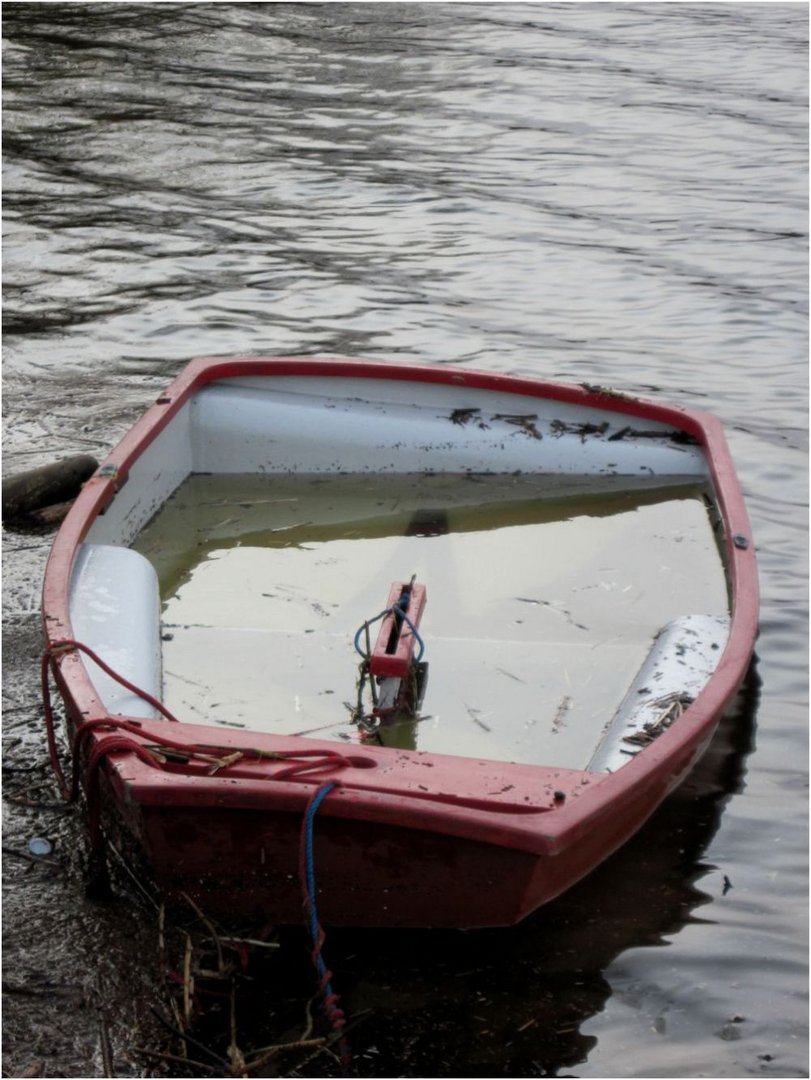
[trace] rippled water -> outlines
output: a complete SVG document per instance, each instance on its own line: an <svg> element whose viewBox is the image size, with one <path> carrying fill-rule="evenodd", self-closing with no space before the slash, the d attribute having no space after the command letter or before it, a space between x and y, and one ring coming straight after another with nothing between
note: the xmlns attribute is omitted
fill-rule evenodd
<svg viewBox="0 0 811 1080"><path fill-rule="evenodd" d="M699 770L628 847L571 894L514 931L471 935L333 934L330 957L349 1014L372 1008L353 1034L358 1076L807 1076L806 943L807 777L807 8L798 4L9 4L4 4L5 473L81 451L104 454L186 359L198 354L331 354L434 361L610 385L714 411L724 420L752 518L762 577L762 629L750 682ZM43 763L36 681L38 589L49 537L6 531L6 847L22 849L32 833L46 831L69 866L67 875L7 855L5 897L6 1055L10 1071L40 1060L47 1076L102 1073L93 990L100 978L118 1007L109 1017L117 1074L144 1075L144 1061L127 1055L148 1037L144 1019L154 987L143 958L150 922L130 909L88 906L70 852L81 832L78 821L24 803L54 797Z"/></svg>

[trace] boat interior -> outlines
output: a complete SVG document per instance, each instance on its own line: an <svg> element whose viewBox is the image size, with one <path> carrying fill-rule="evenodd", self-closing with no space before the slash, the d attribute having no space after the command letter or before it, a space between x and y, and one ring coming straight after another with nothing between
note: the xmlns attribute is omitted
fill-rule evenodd
<svg viewBox="0 0 811 1080"><path fill-rule="evenodd" d="M381 745L474 758L614 772L670 725L707 682L723 651L729 624L728 589L721 552L721 526L702 452L663 424L630 421L627 415L509 394L472 394L461 387L328 380L245 378L207 387L191 400L135 461L117 497L91 528L72 571L71 610L75 633L136 684L159 697L180 721L351 743L373 740ZM426 607L415 633L425 673L417 702L374 719L362 673L393 583L413 581L426 588ZM153 716L148 705L105 676L88 660L90 675L110 712Z"/></svg>

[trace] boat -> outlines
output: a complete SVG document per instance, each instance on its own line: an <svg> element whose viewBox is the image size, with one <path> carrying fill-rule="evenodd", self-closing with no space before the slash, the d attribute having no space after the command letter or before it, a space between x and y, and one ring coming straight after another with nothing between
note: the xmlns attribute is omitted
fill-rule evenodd
<svg viewBox="0 0 811 1080"><path fill-rule="evenodd" d="M474 928L515 924L580 880L632 836L695 765L747 671L758 627L756 550L721 422L706 412L650 401L594 384L570 385L461 367L325 358L199 358L186 366L87 481L55 538L43 581L43 692L54 682L64 703L72 772L64 769L49 703L49 749L67 797L85 799L93 850L109 844L148 873L169 905L189 899L210 916L300 923L303 904L332 926Z"/></svg>

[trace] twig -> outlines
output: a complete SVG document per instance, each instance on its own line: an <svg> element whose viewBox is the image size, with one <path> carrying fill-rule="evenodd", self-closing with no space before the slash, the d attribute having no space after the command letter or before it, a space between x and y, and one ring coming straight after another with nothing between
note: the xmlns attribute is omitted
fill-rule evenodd
<svg viewBox="0 0 811 1080"><path fill-rule="evenodd" d="M205 1054L206 1056L215 1061L220 1069L226 1069L229 1065L222 1057L191 1036L187 1034L169 1022L154 1006L150 1006L150 1010L163 1026L174 1035L178 1037L188 1044ZM188 1061L188 1059L175 1057L175 1060L181 1060Z"/></svg>
<svg viewBox="0 0 811 1080"><path fill-rule="evenodd" d="M119 864L142 895L156 912L159 910L159 905L135 874L122 855L111 841L107 840L107 849L114 854Z"/></svg>
<svg viewBox="0 0 811 1080"><path fill-rule="evenodd" d="M188 1057L186 1037L183 1034L183 1020L180 1014L178 1002L174 996L169 996L169 1002L174 1020L176 1024L176 1031L184 1040L181 1045L183 1056Z"/></svg>
<svg viewBox="0 0 811 1080"><path fill-rule="evenodd" d="M158 937L159 969L165 980L166 964L165 935L165 906L162 902L159 907L158 918Z"/></svg>
<svg viewBox="0 0 811 1080"><path fill-rule="evenodd" d="M281 947L278 942L271 942L248 938L223 936L218 939L224 944L235 946L242 945L246 945L259 948L273 949L277 949Z"/></svg>
<svg viewBox="0 0 811 1080"><path fill-rule="evenodd" d="M223 970L223 955L219 937L216 930L211 922L191 897L186 892L182 892L182 896L192 908L198 917L204 924L210 932L215 943L217 953L218 969L221 973Z"/></svg>
<svg viewBox="0 0 811 1080"><path fill-rule="evenodd" d="M352 1030L365 1020L374 1011L371 1009L367 1009L354 1015L352 1021L330 1036L325 1042L323 1046L315 1051L315 1053L309 1055L301 1062L297 1066L291 1075L300 1075L299 1070L303 1068L322 1052L326 1052L340 1062L340 1058L329 1048L334 1044L344 1037Z"/></svg>
<svg viewBox="0 0 811 1080"><path fill-rule="evenodd" d="M230 1039L228 1051L228 1057L231 1064L231 1076L245 1076L245 1060L239 1048L237 1041L236 1008L236 994L235 981L232 977L231 983L230 1002Z"/></svg>
<svg viewBox="0 0 811 1080"><path fill-rule="evenodd" d="M45 802L32 800L22 796L13 796L5 793L3 796L4 801L29 808L44 811L63 813L74 812L74 806L65 803Z"/></svg>
<svg viewBox="0 0 811 1080"><path fill-rule="evenodd" d="M175 996L171 994L167 985L167 978L168 964L166 954L165 923L165 905L161 902L158 913L158 939L159 969L163 984L164 991L176 1025L177 1034L182 1032L183 1023ZM186 1042L184 1040L181 1044L184 1057L188 1058Z"/></svg>
<svg viewBox="0 0 811 1080"><path fill-rule="evenodd" d="M244 1068L245 1074L249 1074L264 1066L277 1055L281 1053L294 1050L307 1049L318 1047L320 1049L326 1047L326 1038L318 1038L297 1040L264 1048L259 1058L253 1058Z"/></svg>
<svg viewBox="0 0 811 1080"><path fill-rule="evenodd" d="M183 980L183 1011L185 1026L189 1027L191 1023L192 1008L191 1003L193 989L193 982L191 972L192 946L191 936L184 931L186 942L184 957Z"/></svg>
<svg viewBox="0 0 811 1080"><path fill-rule="evenodd" d="M105 1077L111 1078L116 1076L114 1068L113 1055L108 1026L102 1005L99 1003L98 1007L100 1036L102 1059Z"/></svg>
<svg viewBox="0 0 811 1080"><path fill-rule="evenodd" d="M79 986L66 985L29 986L2 980L2 993L30 997L41 997L70 996L80 993Z"/></svg>
<svg viewBox="0 0 811 1080"><path fill-rule="evenodd" d="M32 863L39 863L48 865L63 869L62 865L58 860L50 858L46 856L38 856L4 846L2 846L2 854L16 857Z"/></svg>
<svg viewBox="0 0 811 1080"><path fill-rule="evenodd" d="M217 1068L195 1060L164 1052L155 1051L140 1047L133 1047L133 1053L144 1056L168 1062L177 1063L196 1068L202 1070L211 1075L217 1076L222 1075L220 1070L228 1066L224 1063Z"/></svg>
<svg viewBox="0 0 811 1080"><path fill-rule="evenodd" d="M652 704L661 706L668 702L667 708L654 719L643 724L642 729L624 737L622 741L642 746L647 746L666 730L674 722L679 719L683 712L686 704L690 704L692 700L688 695L678 694L665 696Z"/></svg>
<svg viewBox="0 0 811 1080"><path fill-rule="evenodd" d="M308 1040L310 1037L314 1027L313 1014L313 1009L312 1009L314 998L312 997L307 1000L305 1009L306 1021L305 1029L301 1037L302 1040Z"/></svg>

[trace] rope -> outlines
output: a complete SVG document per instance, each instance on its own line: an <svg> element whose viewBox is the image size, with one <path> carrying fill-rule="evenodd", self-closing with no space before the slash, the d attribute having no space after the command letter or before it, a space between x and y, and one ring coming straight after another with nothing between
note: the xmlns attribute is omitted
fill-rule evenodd
<svg viewBox="0 0 811 1080"><path fill-rule="evenodd" d="M154 755L144 746L123 735L110 735L97 743L91 752L86 769L86 795L88 811L88 823L91 851L96 852L102 849L102 838L100 820L100 796L99 773L101 764L108 754L123 751L135 753L141 760L148 764L155 764ZM79 772L74 757L74 776ZM78 795L78 777L73 781ZM78 796L73 794L72 801Z"/></svg>
<svg viewBox="0 0 811 1080"><path fill-rule="evenodd" d="M385 609L371 619L363 623L356 633L354 639L354 648L363 659L368 661L370 657L369 651L364 652L360 645L360 635L376 622L388 615L394 614L396 619L401 620L409 627L419 647L419 652L414 662L419 664L425 650L425 644L415 625L402 609L395 605Z"/></svg>
<svg viewBox="0 0 811 1080"><path fill-rule="evenodd" d="M83 652L109 676L133 693L148 703L168 720L172 722L178 722L176 717L156 698L128 680L113 669L93 650L81 642L71 639L65 639L53 643L45 652L43 659L43 664L50 662L56 676L55 660L58 655L69 651L78 650Z"/></svg>
<svg viewBox="0 0 811 1080"><path fill-rule="evenodd" d="M48 675L53 665L54 677L56 673L54 655L50 649L46 649L42 656L40 670L43 707L46 725L46 737L50 762L57 779L61 795L67 801L71 801L71 788L68 787L58 754L56 743L55 728Z"/></svg>
<svg viewBox="0 0 811 1080"><path fill-rule="evenodd" d="M156 699L115 672L89 647L70 638L54 643L44 651L41 663L42 697L49 757L64 799L69 802L77 801L80 787L80 763L82 744L93 732L110 732L96 742L89 754L85 771L85 786L92 851L99 852L102 844L100 821L100 766L110 753L131 752L146 764L161 769L168 763L161 750L175 751L186 764L195 758L212 765L211 774L252 754L256 760L268 759L290 762L270 778L274 780L314 779L317 774L351 766L352 762L337 750L319 749L281 752L244 748L190 745L160 733L146 732L138 720L108 716L86 720L76 726L71 749L72 767L70 785L66 780L58 754L49 680L49 671L57 679L57 659L70 651L80 650L110 676L152 705L169 721L178 722L175 716ZM321 784L308 801L302 824L299 869L308 924L313 946L312 959L318 975L325 1013L333 1031L339 1034L345 1023L345 1014L338 1004L339 998L332 988L332 973L325 964L322 953L325 936L317 915L313 840L314 818L323 800L338 784L334 780ZM342 1035L338 1043L342 1062L347 1065L350 1059L347 1041ZM216 758L208 750L227 752L227 758ZM151 739L156 745L150 746L132 736Z"/></svg>
<svg viewBox="0 0 811 1080"><path fill-rule="evenodd" d="M319 989L323 998L323 1008L329 1024L334 1032L339 1033L346 1023L344 1011L338 1006L339 997L334 991L332 985L333 973L328 969L323 956L323 947L326 935L318 919L316 896L316 886L313 843L314 821L319 808L328 794L338 786L336 782L326 782L315 791L308 802L302 825L300 844L299 873L302 886L304 912L312 943L311 958L319 979ZM339 1043L343 1063L348 1065L349 1051L345 1038L340 1038Z"/></svg>
<svg viewBox="0 0 811 1080"><path fill-rule="evenodd" d="M270 760L287 762L286 767L271 775L270 780L316 779L317 774L352 766L352 762L337 750L323 749L299 749L289 752L263 750L256 748L189 744L159 732L145 732L140 721L123 717L106 716L82 721L75 729L71 747L71 778L68 784L59 756L56 740L56 727L50 691L49 671L57 678L57 659L69 651L78 650L86 654L112 677L154 706L169 721L178 722L175 716L161 703L110 668L92 649L80 642L68 639L54 643L44 651L41 663L42 698L49 758L64 801L77 802L80 786L82 744L91 733L111 733L97 742L90 753L85 772L85 783L90 831L94 841L100 841L98 804L99 792L98 774L102 762L110 753L131 752L148 765L164 770L169 761L160 751L171 751L184 765L196 761L208 766L211 775L242 760ZM153 746L141 741L148 738ZM210 751L219 752L219 757Z"/></svg>

